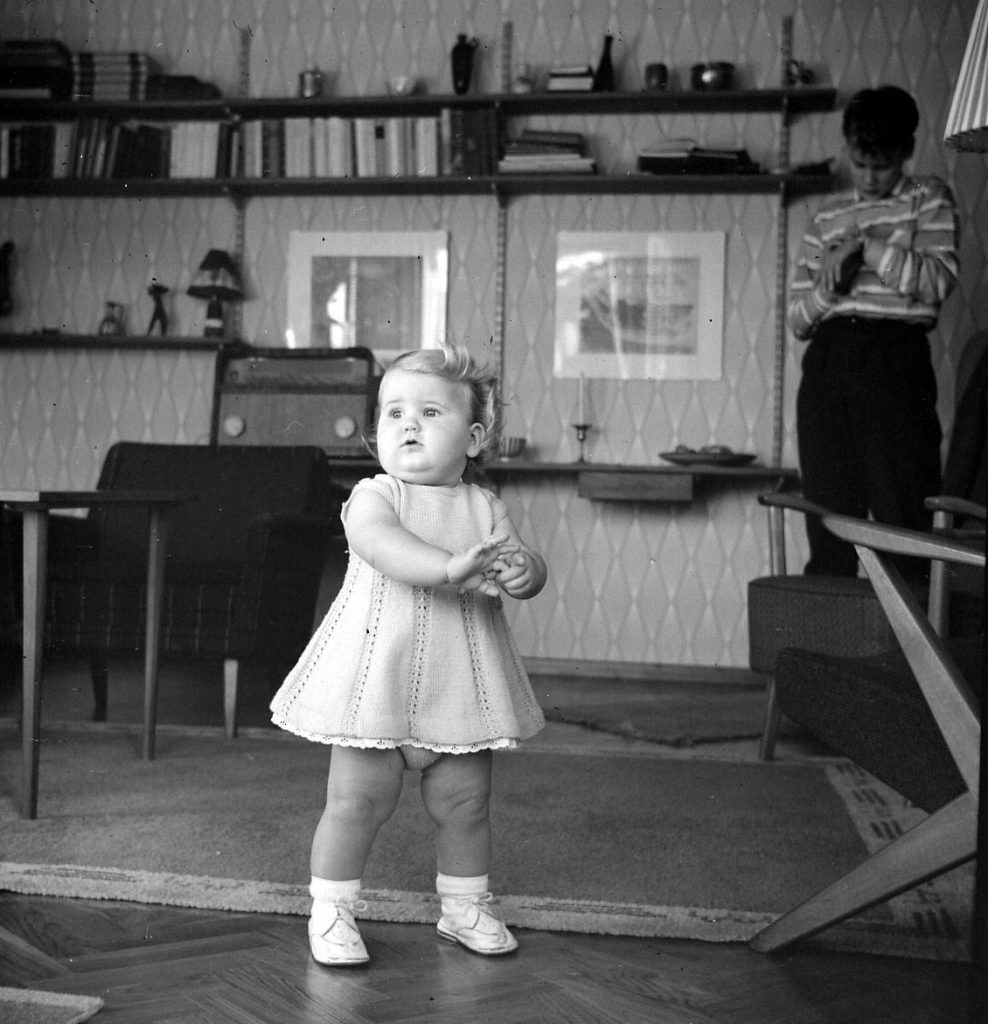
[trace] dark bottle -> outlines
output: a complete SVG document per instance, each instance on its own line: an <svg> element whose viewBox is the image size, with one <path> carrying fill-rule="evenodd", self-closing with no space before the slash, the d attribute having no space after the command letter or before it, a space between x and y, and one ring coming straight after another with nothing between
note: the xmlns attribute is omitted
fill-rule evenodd
<svg viewBox="0 0 988 1024"><path fill-rule="evenodd" d="M476 38L468 39L465 34L459 34L451 52L452 81L454 92L460 95L467 93L470 87L473 69L474 53L478 44Z"/></svg>
<svg viewBox="0 0 988 1024"><path fill-rule="evenodd" d="M613 91L615 82L614 70L611 53L613 41L613 35L607 34L604 38L603 50L593 80L593 91L602 92Z"/></svg>

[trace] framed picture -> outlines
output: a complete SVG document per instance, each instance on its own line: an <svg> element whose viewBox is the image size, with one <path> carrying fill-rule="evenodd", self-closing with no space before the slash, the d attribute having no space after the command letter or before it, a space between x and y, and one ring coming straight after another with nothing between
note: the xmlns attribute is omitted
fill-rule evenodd
<svg viewBox="0 0 988 1024"><path fill-rule="evenodd" d="M556 377L643 379L720 379L722 372L725 240L724 232L665 232L641 233L561 232L558 236L556 271L556 322L554 373Z"/></svg>
<svg viewBox="0 0 988 1024"><path fill-rule="evenodd" d="M448 270L447 236L445 232L340 232L292 231L289 240L288 297L286 343L289 348L348 348L358 346L371 349L380 363L386 364L403 351L424 347L438 347L445 338Z"/></svg>

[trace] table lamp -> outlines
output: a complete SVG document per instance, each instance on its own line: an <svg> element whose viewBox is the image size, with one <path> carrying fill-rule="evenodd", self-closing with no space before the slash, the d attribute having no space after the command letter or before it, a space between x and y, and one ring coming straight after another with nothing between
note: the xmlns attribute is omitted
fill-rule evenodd
<svg viewBox="0 0 988 1024"><path fill-rule="evenodd" d="M243 300L244 295L238 271L230 254L225 250L211 249L206 254L188 289L188 295L207 300L207 304L204 337L223 337L225 333L223 302Z"/></svg>

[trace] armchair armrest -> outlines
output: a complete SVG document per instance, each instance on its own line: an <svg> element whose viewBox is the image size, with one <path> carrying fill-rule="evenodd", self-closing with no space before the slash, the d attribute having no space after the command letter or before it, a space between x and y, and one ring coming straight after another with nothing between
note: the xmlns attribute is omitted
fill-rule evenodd
<svg viewBox="0 0 988 1024"><path fill-rule="evenodd" d="M952 562L981 567L985 567L985 553L970 545L955 539L928 534L918 531L861 520L831 513L824 513L824 523L836 535L856 545L861 545L884 552Z"/></svg>
<svg viewBox="0 0 988 1024"><path fill-rule="evenodd" d="M925 507L935 513L941 512L951 515L959 515L977 519L982 522L986 521L986 507L971 500L949 495L937 495L925 499Z"/></svg>
<svg viewBox="0 0 988 1024"><path fill-rule="evenodd" d="M830 514L828 509L804 498L803 496L797 493L791 493L774 491L760 494L757 499L763 506L778 507L800 512L804 514L822 516Z"/></svg>

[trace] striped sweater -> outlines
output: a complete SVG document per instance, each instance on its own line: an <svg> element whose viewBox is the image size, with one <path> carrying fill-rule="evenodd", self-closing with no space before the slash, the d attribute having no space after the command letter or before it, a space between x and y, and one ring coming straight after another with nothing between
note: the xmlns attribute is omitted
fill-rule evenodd
<svg viewBox="0 0 988 1024"><path fill-rule="evenodd" d="M934 327L941 305L957 282L958 215L950 189L938 177L902 177L889 196L879 199L863 199L852 189L828 197L815 215L804 238L792 280L787 314L790 328L798 339L807 340L819 322L838 316L891 319ZM876 267L863 265L847 294L829 295L817 285L821 255L842 237L860 230L885 249Z"/></svg>

